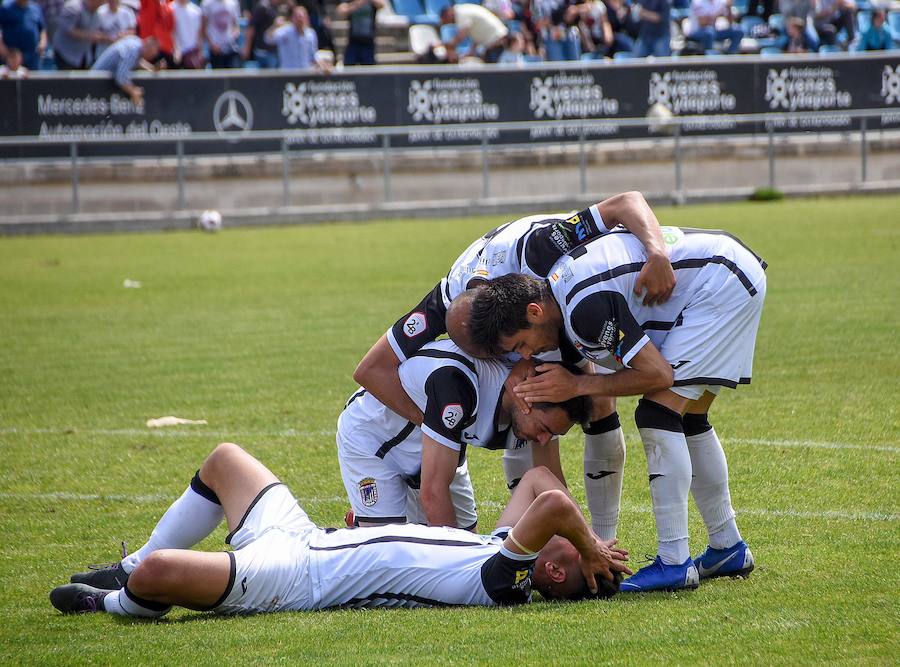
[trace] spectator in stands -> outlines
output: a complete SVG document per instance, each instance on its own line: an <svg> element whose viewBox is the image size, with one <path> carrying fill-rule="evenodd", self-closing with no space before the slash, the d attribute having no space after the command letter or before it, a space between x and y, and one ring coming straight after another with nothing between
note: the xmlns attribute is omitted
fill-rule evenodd
<svg viewBox="0 0 900 667"><path fill-rule="evenodd" d="M617 35L613 30L606 4L600 0L589 0L585 2L580 2L575 5L579 15L578 26L582 42L582 53L592 53L595 58L612 57L616 51L631 51L633 44L629 37Z"/></svg>
<svg viewBox="0 0 900 667"><path fill-rule="evenodd" d="M859 42L856 47L856 51L869 51L890 49L894 47L894 40L889 30L885 26L886 13L884 9L880 8L873 9L871 26L866 30L861 33Z"/></svg>
<svg viewBox="0 0 900 667"><path fill-rule="evenodd" d="M638 23L635 19L630 5L624 0L604 0L607 10L607 16L614 34L615 45L613 53L620 51L633 51L634 41L638 35Z"/></svg>
<svg viewBox="0 0 900 667"><path fill-rule="evenodd" d="M471 38L473 44L485 62L496 63L504 49L504 41L510 31L503 22L492 12L480 5L464 3L456 5L449 5L443 8L440 19L442 24L454 23L457 28L457 33L451 42L444 44L448 51L449 59L453 63L456 47L467 37Z"/></svg>
<svg viewBox="0 0 900 667"><path fill-rule="evenodd" d="M24 66L22 52L17 48L7 48L3 54L3 58L6 62L0 68L0 80L15 79L23 79L28 77L29 69Z"/></svg>
<svg viewBox="0 0 900 667"><path fill-rule="evenodd" d="M330 26L330 20L325 4L325 0L297 0L296 3L306 8L309 18L310 25L316 33L319 50L335 52L334 44ZM294 0L290 0L292 9Z"/></svg>
<svg viewBox="0 0 900 667"><path fill-rule="evenodd" d="M642 58L647 56L666 57L671 55L671 37L670 32L671 0L640 0L639 8L638 35L633 51L634 55Z"/></svg>
<svg viewBox="0 0 900 667"><path fill-rule="evenodd" d="M38 0L38 3L42 10L43 16L48 37L48 43L52 43L52 40L55 34L60 14L61 14L66 0Z"/></svg>
<svg viewBox="0 0 900 667"><path fill-rule="evenodd" d="M732 25L731 8L730 0L692 0L690 11L690 26L686 36L690 40L698 42L708 51L713 48L715 41L728 41L727 53L738 53L743 35L743 31ZM716 24L726 26L720 28Z"/></svg>
<svg viewBox="0 0 900 667"><path fill-rule="evenodd" d="M821 44L835 45L837 41L837 35L842 27L847 33L847 43L852 42L855 35L855 6L851 0L816 0L815 5L814 26Z"/></svg>
<svg viewBox="0 0 900 667"><path fill-rule="evenodd" d="M203 0L201 7L203 16L203 31L209 46L211 66L216 69L223 68L236 68L241 67L241 61L237 46L237 41L240 34L240 8L237 0Z"/></svg>
<svg viewBox="0 0 900 667"><path fill-rule="evenodd" d="M784 20L785 30L787 33L787 25L793 17L803 22L806 46L809 51L818 51L818 37L810 26L812 22L815 4L815 0L779 0L779 8ZM783 41L786 43L790 38L786 33ZM782 49L787 50L786 44Z"/></svg>
<svg viewBox="0 0 900 667"><path fill-rule="evenodd" d="M18 50L26 68L37 70L39 66L40 58L47 44L47 36L41 7L33 0L5 0L0 7L0 31L2 35L0 42L0 56L7 57L4 52L13 49Z"/></svg>
<svg viewBox="0 0 900 667"><path fill-rule="evenodd" d="M108 38L109 42L98 43L95 49L95 58L98 58L109 45L121 38L135 33L136 17L131 9L122 5L119 0L107 0L107 4L101 5L97 12L99 24L99 31Z"/></svg>
<svg viewBox="0 0 900 667"><path fill-rule="evenodd" d="M146 37L142 39L133 35L122 38L109 47L93 65L92 70L108 72L113 75L116 84L128 95L135 106L141 106L143 99L143 89L132 82L132 71L137 68L153 69L152 62L158 59L159 53L159 45L154 36Z"/></svg>
<svg viewBox="0 0 900 667"><path fill-rule="evenodd" d="M318 48L318 41L316 32L311 28L308 13L305 7L298 6L293 9L290 23L285 23L283 17L279 17L276 22L267 32L265 38L267 42L277 47L279 66L284 69L308 70L316 68L316 52Z"/></svg>
<svg viewBox="0 0 900 667"><path fill-rule="evenodd" d="M158 45L158 54L156 58L156 68L174 67L175 63L174 58L174 17L171 6L164 0L140 0L140 11L138 19L137 36L143 39L147 37L154 37Z"/></svg>
<svg viewBox="0 0 900 667"><path fill-rule="evenodd" d="M259 0L253 8L250 20L244 38L243 57L245 61L254 60L259 67L265 69L276 68L278 64L276 49L273 45L266 43L265 38L266 32L272 27L278 14L271 0Z"/></svg>
<svg viewBox="0 0 900 667"><path fill-rule="evenodd" d="M580 56L580 34L576 25L578 18L578 9L566 0L535 0L533 5L537 20L537 24L546 59L551 61L578 60Z"/></svg>
<svg viewBox="0 0 900 667"><path fill-rule="evenodd" d="M202 48L203 43L202 24L202 13L199 7L189 0L173 0L170 5L174 21L174 29L173 33L174 43L173 57L176 67L184 69L203 69L205 65L205 60Z"/></svg>
<svg viewBox="0 0 900 667"><path fill-rule="evenodd" d="M785 22L785 27L787 42L784 48L785 53L806 53L811 50L809 38L806 29L806 24L804 20L798 17L791 17Z"/></svg>
<svg viewBox="0 0 900 667"><path fill-rule="evenodd" d="M349 18L349 28L348 41L345 51L343 61L345 66L362 65L372 65L376 63L375 54L376 12L385 6L385 0L350 0L339 4L336 9L337 16L345 19Z"/></svg>
<svg viewBox="0 0 900 667"><path fill-rule="evenodd" d="M524 66L525 62L525 54L527 47L525 36L520 32L511 32L504 41L504 49L498 60L498 64L505 65Z"/></svg>
<svg viewBox="0 0 900 667"><path fill-rule="evenodd" d="M58 21L57 30L53 38L54 59L58 70L88 69L93 63L93 48L95 44L108 40L99 30L99 20L96 12L104 0L67 0Z"/></svg>

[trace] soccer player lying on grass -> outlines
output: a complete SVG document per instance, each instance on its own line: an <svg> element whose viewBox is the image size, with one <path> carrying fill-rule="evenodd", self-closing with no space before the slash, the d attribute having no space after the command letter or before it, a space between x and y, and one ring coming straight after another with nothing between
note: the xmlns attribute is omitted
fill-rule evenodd
<svg viewBox="0 0 900 667"><path fill-rule="evenodd" d="M425 416L419 427L403 418L362 388L352 395L338 421L336 442L341 473L357 526L410 522L474 529L477 523L475 499L466 461L467 446L503 449L524 441L539 443L534 452L535 463L546 466L562 481L558 436L567 432L573 424L588 421L589 400L579 397L560 405L538 405L526 415L513 398L512 387L534 372L532 361L522 360L512 367L504 361L476 359L466 354L448 339L427 344L399 365L399 374L404 392L410 396Z"/></svg>
<svg viewBox="0 0 900 667"><path fill-rule="evenodd" d="M354 529L317 528L274 474L236 444L221 444L209 455L183 495L165 513L146 544L123 565L73 576L83 582L56 587L50 594L51 604L64 613L101 611L130 617L159 617L174 605L219 613L246 613L355 607L399 607L518 604L530 602L532 585L546 598L574 599L615 593L619 573L628 573L626 553L593 535L580 510L554 475L544 468L536 468L525 476L500 518L496 532L488 537L453 528L400 524ZM236 550L219 554L188 550L218 527L224 514L231 532L225 540Z"/></svg>
<svg viewBox="0 0 900 667"><path fill-rule="evenodd" d="M627 396L643 394L634 415L645 448L659 547L657 559L621 585L624 592L697 587L700 577L747 575L755 567L752 554L738 531L730 497L726 458L718 438L708 420L708 410L720 389L750 382L755 341L766 291L765 262L727 232L672 228L664 228L678 282L668 303L647 306L633 293L634 282L647 257L643 248L630 234L608 234L569 253L554 266L547 281L520 274L505 275L465 294L461 303L469 312L466 329L449 328L453 339L470 353L500 355L516 352L527 358L569 341L587 360L601 361L613 356L620 369L610 375L574 376L559 366L536 367L541 373L514 388L527 401L563 401L579 395ZM709 548L700 556L691 560L688 541L688 492L692 494L709 532Z"/></svg>
<svg viewBox="0 0 900 667"><path fill-rule="evenodd" d="M449 305L460 293L483 281L510 273L523 273L546 279L550 269L565 253L594 238L601 237L614 229L634 235L646 251L646 260L633 286L647 304L666 302L674 287L675 279L656 217L640 192L625 192L611 197L579 212L528 216L496 228L475 241L459 256L446 275L422 301L393 325L366 354L354 373L354 379L383 404L413 424L420 425L424 416L420 406L407 395L398 375L398 366L424 345L446 332L445 316ZM616 534L625 457L625 442L613 397L597 396L594 401L590 423L585 425L584 482L594 531L604 539L612 539ZM524 471L540 461L532 460L532 448L527 445L504 449L503 464L509 488L513 488ZM562 350L564 360L575 362L580 356L573 350ZM543 358L560 359L558 353ZM527 413L529 407L522 402L521 407Z"/></svg>

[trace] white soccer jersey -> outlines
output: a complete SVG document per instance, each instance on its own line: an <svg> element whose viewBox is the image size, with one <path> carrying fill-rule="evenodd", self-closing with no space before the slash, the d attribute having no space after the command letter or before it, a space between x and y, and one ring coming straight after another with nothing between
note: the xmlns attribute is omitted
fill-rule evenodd
<svg viewBox="0 0 900 667"><path fill-rule="evenodd" d="M691 368L681 369L691 363L697 367L700 353L694 347L711 349L716 341L730 334L726 315L741 308L743 303L754 298L761 303L765 288L765 263L732 235L720 231L664 227L663 234L677 281L670 299L662 305L643 306L642 296L634 293L635 281L646 260L645 250L638 239L628 233L611 233L576 249L560 260L551 270L549 280L552 292L562 311L566 336L584 358L601 361L610 355L626 366L648 341L652 341L676 371L676 385L703 384L733 386L745 377L691 375ZM696 327L687 343L695 356L677 358L686 346L665 346L666 338L690 329ZM709 360L704 358L703 372L708 373ZM748 324L755 340L755 326L751 320ZM751 362L753 340L748 341ZM754 309L757 324L760 307ZM746 356L747 344L739 351ZM735 366L739 374L744 366Z"/></svg>
<svg viewBox="0 0 900 667"><path fill-rule="evenodd" d="M537 556L522 556L503 548L502 543L508 528L491 536L478 535L459 529L406 524L348 530L314 532L309 542L309 566L313 608L392 606L397 607L518 604L530 601L532 569Z"/></svg>
<svg viewBox="0 0 900 667"><path fill-rule="evenodd" d="M404 360L424 345L446 332L445 315L451 301L477 281L490 279L511 273L523 273L542 278L547 277L550 268L566 253L579 245L608 232L596 205L580 212L528 216L496 228L475 241L459 256L448 273L414 309L399 319L387 332L388 341L400 360Z"/></svg>
<svg viewBox="0 0 900 667"><path fill-rule="evenodd" d="M362 388L352 396L339 421L339 428L342 432L355 431L355 443L366 442L373 456L392 461L407 475L417 475L421 464L422 433L453 450L462 451L466 445L491 448L504 448L509 427L498 422L503 386L509 374L509 366L499 361L476 359L466 354L451 341L446 339L427 344L400 365L399 374L403 388L425 416L422 426L418 427L395 413Z"/></svg>
<svg viewBox="0 0 900 667"><path fill-rule="evenodd" d="M232 571L224 594L212 607L219 613L252 613L291 610L312 610L339 607L484 605L518 604L530 602L533 567L537 557L517 554L504 548L502 542L510 528L497 529L490 537L452 528L402 524L353 529L317 528L284 485L275 482L262 490L247 510L236 529L225 539L235 550L228 552Z"/></svg>

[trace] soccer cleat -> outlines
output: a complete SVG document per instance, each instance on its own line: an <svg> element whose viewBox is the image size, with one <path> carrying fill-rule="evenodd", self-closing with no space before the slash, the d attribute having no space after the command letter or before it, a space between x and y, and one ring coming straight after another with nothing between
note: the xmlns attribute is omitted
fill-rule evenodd
<svg viewBox="0 0 900 667"><path fill-rule="evenodd" d="M620 592L624 593L629 592L672 591L686 589L696 589L699 585L699 573L690 558L680 565L665 565L658 555L650 565L644 567L620 584Z"/></svg>
<svg viewBox="0 0 900 667"><path fill-rule="evenodd" d="M82 584L68 584L56 588L52 590L49 597L52 604L56 609L65 614L76 613L92 613L105 611L103 604L104 598L113 591L100 589Z"/></svg>
<svg viewBox="0 0 900 667"><path fill-rule="evenodd" d="M70 578L70 582L74 584L84 584L95 588L109 590L117 590L123 588L127 583L129 576L125 571L120 562L106 565L90 565L88 571L74 574Z"/></svg>
<svg viewBox="0 0 900 667"><path fill-rule="evenodd" d="M709 546L704 552L693 561L698 571L700 579L706 579L725 576L747 578L755 567L753 556L747 544L742 540L730 548L724 549L715 549Z"/></svg>

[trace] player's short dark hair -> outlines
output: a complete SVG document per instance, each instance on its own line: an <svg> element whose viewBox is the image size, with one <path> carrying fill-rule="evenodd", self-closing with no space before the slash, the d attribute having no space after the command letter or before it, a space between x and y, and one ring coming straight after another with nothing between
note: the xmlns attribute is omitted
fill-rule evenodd
<svg viewBox="0 0 900 667"><path fill-rule="evenodd" d="M551 297L547 282L522 274L508 274L483 283L476 292L471 304L469 327L472 344L486 355L497 357L505 354L500 345L500 339L512 335L520 330L531 328L526 316L526 311L528 303L539 303Z"/></svg>
<svg viewBox="0 0 900 667"><path fill-rule="evenodd" d="M574 597L568 598L572 600L597 599L604 599L612 597L619 591L622 574L618 572L613 572L614 578L612 581L599 574L594 577L598 588L597 593L592 593L589 588L585 580L584 587Z"/></svg>
<svg viewBox="0 0 900 667"><path fill-rule="evenodd" d="M561 403L535 403L534 407L541 409L545 409L555 407L561 407L572 422L582 424L588 423L590 418L592 405L588 396L576 396ZM561 365L567 370L574 375L583 375L584 371L576 365L565 361L550 361L540 363L552 363Z"/></svg>

